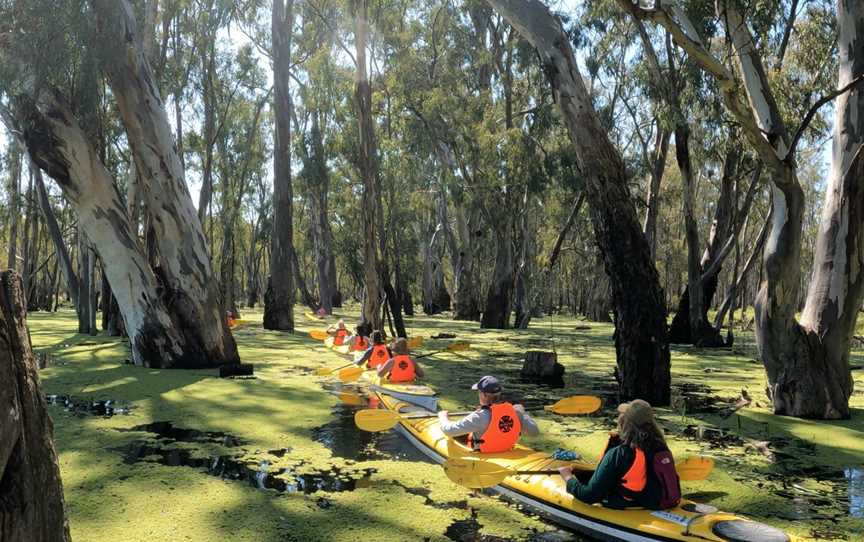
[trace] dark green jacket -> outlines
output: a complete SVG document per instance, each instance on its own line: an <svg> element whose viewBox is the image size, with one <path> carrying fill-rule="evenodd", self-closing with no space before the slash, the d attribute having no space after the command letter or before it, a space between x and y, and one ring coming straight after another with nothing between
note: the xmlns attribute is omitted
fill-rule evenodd
<svg viewBox="0 0 864 542"><path fill-rule="evenodd" d="M635 506L658 510L661 496L661 490L656 479L650 471L653 460L653 454L646 451L646 463L649 470L646 487L642 492L634 495L628 495L632 500L625 500L620 486L623 477L631 467L635 459L635 451L627 445L618 445L608 450L587 484L582 483L574 477L567 482L566 487L567 491L581 501L590 504L601 502L611 508L623 508Z"/></svg>

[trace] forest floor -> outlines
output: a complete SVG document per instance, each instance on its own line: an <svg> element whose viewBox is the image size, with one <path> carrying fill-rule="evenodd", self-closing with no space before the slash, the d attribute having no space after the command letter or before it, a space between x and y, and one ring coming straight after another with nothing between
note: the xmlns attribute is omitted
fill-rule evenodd
<svg viewBox="0 0 864 542"><path fill-rule="evenodd" d="M353 426L353 407L340 401L335 381L313 375L316 367L344 365L344 360L305 335L322 324L306 319L298 309L296 336L263 331L259 311L244 311L244 324L234 331L244 361L255 365L255 379L219 379L215 370L172 371L145 369L127 364L128 348L119 338L79 336L72 311L30 314L29 323L34 349L50 365L40 373L53 421L73 539L79 542L124 541L188 541L524 540L545 541L582 540L497 499L453 485L438 466L425 462L399 435L362 433ZM864 370L856 369L851 421L819 422L772 416L765 393L765 372L757 361L751 332L737 334L735 349L702 350L673 347L673 407L658 411L675 456L701 454L715 457L718 465L707 480L682 485L687 497L768 523L810 539L864 540ZM504 378L510 397L530 405L549 404L564 396L591 392L604 398L604 410L590 417L538 416L543 435L525 442L538 449L568 448L594 460L614 425L615 389L612 326L557 316L535 320L531 330L479 330L476 323L455 322L442 317L408 319L409 333L427 337L421 353L448 345L429 336L449 332L473 345L468 351L425 358L428 383L439 391L443 408L464 409L477 401L469 386L485 373ZM528 350L551 350L553 346L566 370L563 389L520 382L521 355ZM752 404L731 414L744 388ZM864 356L856 350L852 363L860 365ZM357 312L343 312L350 323Z"/></svg>

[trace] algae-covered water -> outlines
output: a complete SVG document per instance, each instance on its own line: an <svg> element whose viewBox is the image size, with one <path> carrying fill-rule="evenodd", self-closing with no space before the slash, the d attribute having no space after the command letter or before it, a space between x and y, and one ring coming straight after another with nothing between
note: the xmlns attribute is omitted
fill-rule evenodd
<svg viewBox="0 0 864 542"><path fill-rule="evenodd" d="M518 540L549 541L584 540L497 498L457 487L395 433L367 434L353 427L353 413L364 401L356 389L313 374L321 366L337 367L346 361L306 336L306 331L323 326L297 314L297 335L263 331L260 312L248 311L235 333L244 362L255 364L255 378L219 379L216 370L176 371L146 369L128 365L128 347L120 339L77 335L74 312L34 313L28 317L34 348L49 365L40 372L53 420L73 538L78 541L251 541L380 540L481 541ZM864 541L864 371L856 370L852 420L826 423L771 416L762 367L756 360L751 336L739 335L734 350L673 349L674 406L659 413L675 456L699 454L715 457L717 466L707 481L684 483L685 496L780 527L809 539ZM612 327L558 316L537 320L533 330L478 330L476 324L424 317L408 319L409 333L427 338L419 353L445 348L449 341L428 338L444 332L471 342L471 350L426 358L427 383L439 390L443 409L462 410L477 400L469 385L486 373L504 378L510 398L535 408L569 395L589 393L604 397L604 410L592 417L563 417L545 413L537 415L543 434L525 443L541 450L568 449L595 459L613 425L615 397ZM528 350L553 350L567 369L562 388L519 381L520 355ZM744 390L752 403L732 414L731 408ZM854 352L853 363L861 364L861 352Z"/></svg>

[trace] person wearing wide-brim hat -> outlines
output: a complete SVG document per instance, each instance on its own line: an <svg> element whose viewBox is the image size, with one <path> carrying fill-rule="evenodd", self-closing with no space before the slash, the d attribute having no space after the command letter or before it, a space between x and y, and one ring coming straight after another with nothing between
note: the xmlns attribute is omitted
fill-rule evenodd
<svg viewBox="0 0 864 542"><path fill-rule="evenodd" d="M485 376L471 387L479 393L479 408L456 423L450 420L447 411L440 411L438 415L442 432L449 437L468 435L468 441L474 450L486 453L495 453L508 451L513 448L521 436L535 436L539 434L539 429L536 423L519 404L514 405L502 400L503 386L495 376Z"/></svg>
<svg viewBox="0 0 864 542"><path fill-rule="evenodd" d="M611 434L599 464L588 482L584 484L574 477L570 468L565 467L558 469L566 484L567 491L581 501L590 504L601 502L606 506L613 508L641 507L659 510L663 492L662 481L653 473L655 455L668 451L663 432L656 422L653 409L646 401L638 399L618 406L618 432Z"/></svg>

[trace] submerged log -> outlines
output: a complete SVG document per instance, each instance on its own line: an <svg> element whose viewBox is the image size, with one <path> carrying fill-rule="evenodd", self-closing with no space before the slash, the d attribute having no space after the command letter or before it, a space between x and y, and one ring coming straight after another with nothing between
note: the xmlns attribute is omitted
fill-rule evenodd
<svg viewBox="0 0 864 542"><path fill-rule="evenodd" d="M47 413L45 400L40 390L36 362L31 347L26 324L26 312L20 276L13 271L5 271L0 278L0 540L7 542L68 542L70 538L58 463L53 441L53 424Z"/></svg>

